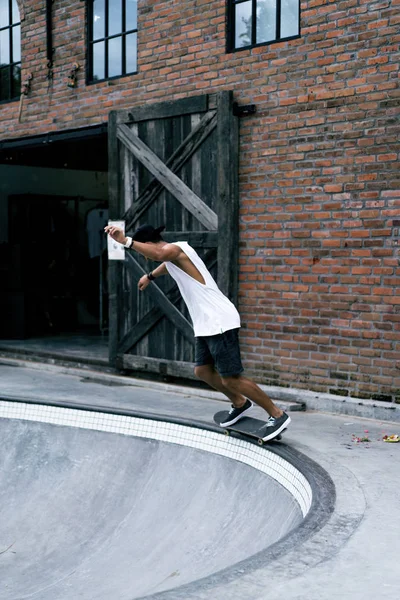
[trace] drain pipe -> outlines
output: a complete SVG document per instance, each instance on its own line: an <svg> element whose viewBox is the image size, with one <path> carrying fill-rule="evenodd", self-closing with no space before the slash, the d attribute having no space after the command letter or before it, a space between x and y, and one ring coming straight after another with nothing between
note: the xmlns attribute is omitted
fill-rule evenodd
<svg viewBox="0 0 400 600"><path fill-rule="evenodd" d="M52 8L53 0L46 0L46 39L47 65L50 70L53 65L53 46L52 23Z"/></svg>
<svg viewBox="0 0 400 600"><path fill-rule="evenodd" d="M52 5L54 0L46 0L46 44L47 66L47 71L48 89L52 85L53 79L53 56L54 52L53 43L52 20Z"/></svg>

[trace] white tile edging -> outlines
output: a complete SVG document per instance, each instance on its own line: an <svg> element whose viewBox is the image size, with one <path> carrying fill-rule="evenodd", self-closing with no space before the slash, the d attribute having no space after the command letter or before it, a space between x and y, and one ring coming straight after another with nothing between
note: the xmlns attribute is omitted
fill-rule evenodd
<svg viewBox="0 0 400 600"><path fill-rule="evenodd" d="M19 402L0 401L0 418L14 419L39 422L120 434L157 440L186 446L224 456L248 465L270 476L284 487L297 501L304 517L309 513L312 501L312 489L304 475L289 462L263 447L259 447L244 440L222 435L216 432L194 428L179 424L135 417L105 413Z"/></svg>

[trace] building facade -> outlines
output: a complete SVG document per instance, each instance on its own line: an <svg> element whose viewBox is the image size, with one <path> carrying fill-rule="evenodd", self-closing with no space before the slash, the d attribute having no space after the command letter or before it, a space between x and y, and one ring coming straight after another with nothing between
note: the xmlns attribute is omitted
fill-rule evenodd
<svg viewBox="0 0 400 600"><path fill-rule="evenodd" d="M55 136L72 130L86 132L107 124L109 111L145 106L152 103L232 90L239 107L255 105L255 112L243 110L240 117L239 188L240 207L239 308L242 319L241 341L246 372L263 383L400 403L400 284L399 70L400 0L289 1L179 0L121 0L55 0L0 0L4 44L0 56L1 71L0 138L1 163L0 200L4 202L9 180L15 176L19 158L11 142L20 142L19 150L34 136ZM53 164L48 157L42 166L29 160L30 168L57 168L62 174L70 165ZM103 158L89 172L105 174ZM92 200L106 199L105 188L92 194ZM86 160L95 162L96 143L86 155ZM100 185L97 174L92 185Z"/></svg>

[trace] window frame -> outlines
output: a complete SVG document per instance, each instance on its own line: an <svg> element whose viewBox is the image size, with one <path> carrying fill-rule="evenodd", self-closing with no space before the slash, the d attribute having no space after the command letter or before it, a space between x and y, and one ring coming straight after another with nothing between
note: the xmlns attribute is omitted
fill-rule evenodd
<svg viewBox="0 0 400 600"><path fill-rule="evenodd" d="M253 43L257 32L256 10L257 6L257 0L250 0L252 2L252 43L248 45L236 48L235 45L236 23L236 14L235 7L239 4L243 4L249 0L227 0L226 9L227 32L226 39L226 53L233 53L269 45L288 41L301 38L301 0L298 0L298 13L299 33L292 36L284 37L280 37L281 23L281 0L276 0L276 28L277 36L275 39L263 42Z"/></svg>
<svg viewBox="0 0 400 600"><path fill-rule="evenodd" d="M0 71L8 71L9 79L9 92L10 96L7 98L0 99L0 104L18 101L21 95L21 72L22 68L21 27L21 16L19 8L15 1L18 11L18 20L13 24L13 4L12 0L8 0L8 6L9 10L8 17L8 25L0 27L0 33L7 30L9 31L9 62L0 67ZM18 26L20 29L20 61L13 61L13 37L12 30ZM19 65L20 67L20 83L19 88L16 93L16 95L12 95L14 91L14 87L12 73L13 69Z"/></svg>
<svg viewBox="0 0 400 600"><path fill-rule="evenodd" d="M104 16L105 20L104 33L104 37L93 40L93 12L94 0L87 1L87 16L86 39L87 48L86 75L86 84L91 85L103 82L115 80L120 78L134 75L138 73L137 60L136 54L136 70L109 77L108 72L109 41L115 39L121 39L122 48L121 53L122 71L126 71L126 36L132 34L136 34L136 51L137 49L138 23L136 23L136 29L126 30L126 4L127 0L121 0L122 8L122 19L121 32L112 35L108 35L109 21L109 4L113 0L104 0ZM104 50L104 69L105 77L101 79L93 79L93 45L102 41L105 45Z"/></svg>

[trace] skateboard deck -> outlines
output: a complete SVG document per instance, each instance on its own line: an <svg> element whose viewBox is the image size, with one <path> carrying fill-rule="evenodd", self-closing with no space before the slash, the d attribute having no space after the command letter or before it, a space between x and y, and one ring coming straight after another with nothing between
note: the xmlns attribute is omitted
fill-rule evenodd
<svg viewBox="0 0 400 600"><path fill-rule="evenodd" d="M250 417L243 417L240 421L230 426L226 426L222 427L226 435L229 435L231 431L238 433L246 437L249 437L257 439L259 445L267 444L271 442L280 441L285 430L272 439L266 441L262 438L267 434L266 429L266 421ZM219 411L214 416L214 422L218 425L228 418L229 411Z"/></svg>

